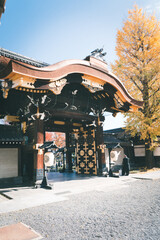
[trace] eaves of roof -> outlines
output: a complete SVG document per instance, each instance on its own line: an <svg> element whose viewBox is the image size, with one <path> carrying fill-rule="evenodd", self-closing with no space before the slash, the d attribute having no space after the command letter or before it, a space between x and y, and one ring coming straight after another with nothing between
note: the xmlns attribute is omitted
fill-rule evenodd
<svg viewBox="0 0 160 240"><path fill-rule="evenodd" d="M22 142L23 142L23 134L21 130L14 126L6 125L0 125L0 142L6 144L6 143L11 144L18 144Z"/></svg>

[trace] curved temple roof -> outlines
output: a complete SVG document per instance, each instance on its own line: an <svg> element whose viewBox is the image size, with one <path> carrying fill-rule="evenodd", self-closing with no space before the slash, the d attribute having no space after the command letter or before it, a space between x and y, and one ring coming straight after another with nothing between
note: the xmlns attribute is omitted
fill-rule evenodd
<svg viewBox="0 0 160 240"><path fill-rule="evenodd" d="M7 82L12 81L12 88L23 90L23 88L27 88L33 90L49 90L56 94L60 94L62 89L66 84L67 80L67 76L74 74L78 74L81 76L82 80L81 84L88 88L92 92L100 91L101 89L106 90L107 86L111 86L114 90L120 101L127 103L130 107L130 111L133 111L138 108L142 108L143 102L133 99L129 94L124 86L118 78L110 72L108 71L106 63L96 58L90 56L83 60L67 60L51 65L43 67L37 67L24 63L15 60L11 60L0 72L0 78Z"/></svg>

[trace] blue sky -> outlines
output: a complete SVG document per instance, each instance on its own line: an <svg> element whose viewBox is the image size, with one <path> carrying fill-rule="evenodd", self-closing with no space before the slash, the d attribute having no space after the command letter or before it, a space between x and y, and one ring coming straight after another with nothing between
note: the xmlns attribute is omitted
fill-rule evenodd
<svg viewBox="0 0 160 240"><path fill-rule="evenodd" d="M134 4L136 4L141 7L149 13L153 13L154 10L158 19L160 15L160 0L76 0L7 0L5 13L2 16L0 28L0 47L4 48L17 53L51 64L67 59L84 59L93 49L104 47L104 49L107 53L106 60L108 64L113 63L116 58L115 48L116 42L116 36L117 30L121 28L128 15L128 10L133 8ZM123 119L119 113L118 116L112 120L110 116L106 116L105 129L119 127L123 125Z"/></svg>

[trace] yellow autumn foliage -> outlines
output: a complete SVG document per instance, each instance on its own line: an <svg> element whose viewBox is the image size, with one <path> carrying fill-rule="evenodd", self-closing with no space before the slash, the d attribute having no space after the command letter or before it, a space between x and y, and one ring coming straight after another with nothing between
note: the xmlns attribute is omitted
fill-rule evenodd
<svg viewBox="0 0 160 240"><path fill-rule="evenodd" d="M160 64L160 23L154 15L149 15L141 9L140 10L136 4L133 10L128 10L128 16L127 20L123 24L122 29L117 31L117 36L116 51L118 59L115 63L111 65L113 71L121 80L124 84L130 94L135 98L144 102L142 109L134 113L127 114L126 127L131 133L133 137L137 134L145 141L150 140L150 149L153 149L156 145L157 136L160 136Z"/></svg>

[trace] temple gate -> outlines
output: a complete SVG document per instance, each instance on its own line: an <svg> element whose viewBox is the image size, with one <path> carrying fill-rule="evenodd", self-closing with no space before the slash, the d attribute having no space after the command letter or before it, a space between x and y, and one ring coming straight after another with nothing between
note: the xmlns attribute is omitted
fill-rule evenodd
<svg viewBox="0 0 160 240"><path fill-rule="evenodd" d="M97 175L102 173L102 170L105 166L104 151L103 130L104 112L111 112L115 117L118 112L132 112L141 107L143 103L132 98L128 93L119 79L108 70L107 65L100 56L92 54L83 60L68 60L52 65L41 63L0 48L0 117L7 119L12 124L18 124L22 126L24 137L28 141L24 141L23 151L27 157L22 160L22 164L28 164L30 161L30 167L34 169L32 176L34 182L42 179L44 174L43 157L44 151L38 147L43 144L45 131L57 131L66 133L66 143L67 171L71 171L70 134L76 135L77 174L90 174Z"/></svg>

